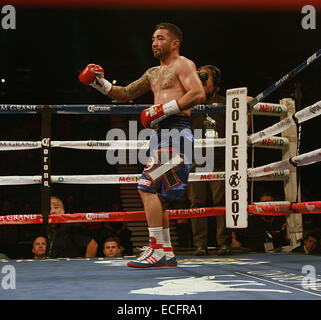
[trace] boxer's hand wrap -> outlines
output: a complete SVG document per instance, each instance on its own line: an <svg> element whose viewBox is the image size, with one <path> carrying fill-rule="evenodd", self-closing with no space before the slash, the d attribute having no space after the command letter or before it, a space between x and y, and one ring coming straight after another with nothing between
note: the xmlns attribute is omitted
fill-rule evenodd
<svg viewBox="0 0 321 320"><path fill-rule="evenodd" d="M107 80L103 78L96 78L95 82L94 82L90 84L89 85L102 93L102 94L107 95L108 95L111 90L112 86L112 84Z"/></svg>
<svg viewBox="0 0 321 320"><path fill-rule="evenodd" d="M156 125L158 123L164 119L171 115L176 114L181 111L180 110L176 100L172 100L169 102L164 104L160 104L154 105L149 108L142 111L141 116L141 121L144 127L147 128L154 128Z"/></svg>
<svg viewBox="0 0 321 320"><path fill-rule="evenodd" d="M112 85L108 80L104 79L104 70L101 66L93 64L90 64L86 66L86 68L80 73L79 78L79 80L83 83L87 85L89 85L96 89L105 95L108 95L112 87Z"/></svg>

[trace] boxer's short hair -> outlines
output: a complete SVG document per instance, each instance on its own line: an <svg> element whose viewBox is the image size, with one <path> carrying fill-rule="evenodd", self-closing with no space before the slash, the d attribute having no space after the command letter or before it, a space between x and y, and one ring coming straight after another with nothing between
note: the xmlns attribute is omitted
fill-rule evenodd
<svg viewBox="0 0 321 320"><path fill-rule="evenodd" d="M182 32L180 28L174 24L167 22L162 22L155 27L155 31L161 29L165 29L169 31L172 35L180 41L181 44L182 42L183 36Z"/></svg>

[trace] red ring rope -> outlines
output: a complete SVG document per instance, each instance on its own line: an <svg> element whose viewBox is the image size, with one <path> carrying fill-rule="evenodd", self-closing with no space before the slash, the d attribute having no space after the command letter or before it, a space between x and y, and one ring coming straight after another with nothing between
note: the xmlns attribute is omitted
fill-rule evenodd
<svg viewBox="0 0 321 320"><path fill-rule="evenodd" d="M121 221L142 221L146 220L144 211L134 211L132 212L110 212L88 213L77 213L57 215L49 215L49 223L77 223ZM248 205L248 213L251 214L278 216L286 215L295 213L302 214L321 214L321 201L313 201L311 202L306 202L290 204L280 204L270 205L252 204ZM225 207L207 207L203 208L179 209L168 210L170 220L171 219L193 218L200 217L225 215ZM11 214L13 215L0 216L0 225L21 224L39 224L43 223L43 216L40 214Z"/></svg>

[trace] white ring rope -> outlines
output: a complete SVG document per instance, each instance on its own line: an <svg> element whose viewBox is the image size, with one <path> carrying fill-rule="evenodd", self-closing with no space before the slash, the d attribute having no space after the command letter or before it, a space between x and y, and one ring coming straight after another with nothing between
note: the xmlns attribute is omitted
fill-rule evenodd
<svg viewBox="0 0 321 320"><path fill-rule="evenodd" d="M297 156L273 163L248 170L248 176L250 177L254 177L267 175L274 171L289 169L293 168L297 166L302 166L312 164L321 161L321 148L310 152L303 154Z"/></svg>
<svg viewBox="0 0 321 320"><path fill-rule="evenodd" d="M123 174L119 175L51 175L51 182L54 183L77 184L133 184L138 183L141 174ZM0 185L18 185L39 184L42 182L42 178L39 174L34 176L0 176ZM196 173L191 173L190 172L188 182L204 181L210 181L225 180L225 172L200 172ZM262 177L252 177L257 181L271 181L269 180L283 181L289 177L289 170L283 170L277 172L269 173L269 175Z"/></svg>
<svg viewBox="0 0 321 320"><path fill-rule="evenodd" d="M297 112L292 116L288 117L273 125L265 129L251 135L248 139L248 143L254 143L259 141L263 137L267 138L273 136L282 132L288 129L296 124L294 118L296 119L298 123L301 123L311 119L321 114L321 101L319 101L314 104L303 109Z"/></svg>
<svg viewBox="0 0 321 320"><path fill-rule="evenodd" d="M82 141L51 141L51 147L76 149L83 150L148 150L149 146L149 140L84 140ZM0 141L0 151L6 151L38 149L41 148L41 141ZM254 144L255 147L278 149L286 149L289 144L289 140L284 137L275 136L267 138L263 138ZM214 139L195 139L194 149L202 148L225 147L226 138L216 138Z"/></svg>
<svg viewBox="0 0 321 320"><path fill-rule="evenodd" d="M41 148L41 141L0 141L0 151L4 151L4 150L8 151L19 150L24 150L37 149Z"/></svg>
<svg viewBox="0 0 321 320"><path fill-rule="evenodd" d="M259 167L248 169L248 178L253 178L256 180L284 180L289 176L288 169L298 166L306 165L321 161L321 148L313 151L284 160ZM51 146L55 147L81 149L112 150L125 150L148 149L149 141L145 140L90 140L86 141L51 141ZM248 137L248 142L260 147L280 149L286 148L289 143L288 138L273 136L273 134L279 133L295 124L293 117L289 117L276 124L252 135ZM137 183L141 174L135 175L88 175L78 176L74 175L60 176L51 175L52 183L79 183L94 184ZM41 183L42 179L41 176L2 176L0 179L0 185L20 185ZM0 151L5 150L37 149L41 147L41 141L0 141ZM299 123L306 121L321 114L321 101L320 101L293 114ZM225 180L225 172L201 172L201 173L190 173L189 181L202 181ZM195 148L210 147L220 147L225 146L225 137L218 139L195 139ZM265 104L259 103L255 109L259 112L278 112L278 114L285 112L286 107L282 109L283 105L271 104Z"/></svg>
<svg viewBox="0 0 321 320"><path fill-rule="evenodd" d="M149 148L149 140L97 140L95 141L52 141L51 144L52 147L70 148L79 149L84 149L88 150L92 149L105 150L135 150L139 149L148 150ZM216 139L195 139L194 148L217 147L225 147L225 138L218 138Z"/></svg>

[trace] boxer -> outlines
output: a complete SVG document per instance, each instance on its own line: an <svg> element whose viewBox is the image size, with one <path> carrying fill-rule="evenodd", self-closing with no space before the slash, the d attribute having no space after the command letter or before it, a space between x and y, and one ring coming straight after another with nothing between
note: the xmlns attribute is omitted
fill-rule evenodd
<svg viewBox="0 0 321 320"><path fill-rule="evenodd" d="M184 140L193 145L193 136L190 123L191 108L195 105L205 101L205 92L193 61L179 54L182 37L182 32L176 25L166 22L156 25L152 38L152 51L155 58L159 59L160 65L147 70L141 78L131 83L127 87L113 85L106 79L103 68L95 64L90 64L78 75L81 82L91 86L110 98L122 101L132 100L151 90L154 96L154 105L144 110L141 114L141 121L144 127L158 129L151 138L150 159L145 167L138 185L138 190L144 206L149 232L149 244L136 260L128 262L128 266L139 268L167 266L176 266L177 262L170 240L169 220L164 205L164 200L179 201L184 196L190 168L190 163L185 162L184 150L177 151L172 145L173 141L161 134L166 129L176 129L180 132L177 143L181 144ZM175 166L171 165L167 166L159 160L161 155L168 160L174 158L182 161Z"/></svg>

